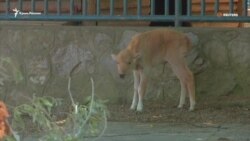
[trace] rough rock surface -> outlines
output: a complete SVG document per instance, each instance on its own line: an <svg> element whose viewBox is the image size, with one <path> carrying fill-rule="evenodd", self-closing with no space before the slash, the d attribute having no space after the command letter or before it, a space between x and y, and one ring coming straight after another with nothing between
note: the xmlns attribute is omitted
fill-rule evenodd
<svg viewBox="0 0 250 141"><path fill-rule="evenodd" d="M76 64L81 63L72 76L72 83L71 88L75 98L81 102L84 100L84 96L90 95L91 91L90 82L90 77L93 77L95 82L96 95L101 98L108 99L111 103L124 102L131 99L133 92L133 79L131 75L124 80L120 80L117 76L115 64L109 54L116 53L127 45L132 36L143 31L150 30L152 28L142 28L82 27L33 27L19 26L15 27L8 26L0 28L0 60L0 71L1 97L9 102L14 101L16 105L22 101L22 97L35 95L49 95L63 98L68 101L67 86L69 73ZM248 94L250 82L250 55L250 40L249 29L199 29L191 28L189 29L177 29L184 32L191 32L199 37L198 43L187 57L188 64L195 74L197 93L198 97L204 96L235 95ZM154 98L159 99L171 97L177 100L180 92L180 86L178 81L168 64L165 66L157 66L153 70L146 98ZM11 62L7 71L2 69L6 65L1 62L5 57L10 58ZM14 72L12 66L22 74L23 79L17 82L15 76L15 70ZM10 77L3 77L4 73Z"/></svg>

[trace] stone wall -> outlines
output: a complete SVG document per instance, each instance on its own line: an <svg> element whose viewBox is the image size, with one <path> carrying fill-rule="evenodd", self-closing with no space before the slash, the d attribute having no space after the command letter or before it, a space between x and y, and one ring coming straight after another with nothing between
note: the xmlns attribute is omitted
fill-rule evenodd
<svg viewBox="0 0 250 141"><path fill-rule="evenodd" d="M141 28L121 27L67 27L45 26L0 26L0 33L0 98L14 105L21 103L29 97L46 95L63 98L65 101L69 101L68 91L67 90L69 73L75 65L81 62L72 75L72 80L71 89L74 97L77 101L82 102L86 96L91 94L91 88L90 77L94 78L96 96L108 100L112 103L122 102L126 102L132 98L133 90L133 79L131 75L124 80L119 79L116 70L115 63L110 56L111 53L116 53L126 46L132 36L140 32L153 29L148 27ZM191 32L197 35L199 39L198 43L187 57L188 62L194 73L196 81L197 97L214 97L228 95L247 95L250 89L250 76L250 46L250 29L242 29L230 28L226 29L192 28L179 28L178 30L185 32ZM157 66L152 74L147 92L146 99L167 99L178 100L180 90L180 86L178 80L172 72L168 65L164 66Z"/></svg>

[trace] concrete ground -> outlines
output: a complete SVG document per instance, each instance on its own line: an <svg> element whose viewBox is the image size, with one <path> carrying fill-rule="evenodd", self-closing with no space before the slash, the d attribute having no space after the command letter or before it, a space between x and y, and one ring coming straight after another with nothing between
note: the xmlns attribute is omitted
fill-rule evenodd
<svg viewBox="0 0 250 141"><path fill-rule="evenodd" d="M105 133L102 137L97 139L92 138L88 138L87 141L97 140L98 141L250 141L250 125L246 124L234 124L216 125L207 123L201 124L179 124L157 123L139 123L117 122L109 122L108 127Z"/></svg>

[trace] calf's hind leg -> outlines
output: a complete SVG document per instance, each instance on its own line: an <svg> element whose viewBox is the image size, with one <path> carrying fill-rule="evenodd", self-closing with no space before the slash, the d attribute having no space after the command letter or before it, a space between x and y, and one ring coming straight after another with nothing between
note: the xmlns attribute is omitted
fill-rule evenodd
<svg viewBox="0 0 250 141"><path fill-rule="evenodd" d="M185 103L186 96L187 92L187 88L185 82L181 80L180 79L181 88L181 92L180 99L179 103L178 108L183 108L183 107Z"/></svg>
<svg viewBox="0 0 250 141"><path fill-rule="evenodd" d="M171 65L174 72L177 76L180 81L181 87L181 91L180 102L178 106L178 108L182 108L185 102L186 93L188 93L190 101L190 106L189 110L192 111L194 110L195 106L195 89L194 78L193 74L187 66L184 59L182 59L176 60L178 59L170 61L169 62Z"/></svg>

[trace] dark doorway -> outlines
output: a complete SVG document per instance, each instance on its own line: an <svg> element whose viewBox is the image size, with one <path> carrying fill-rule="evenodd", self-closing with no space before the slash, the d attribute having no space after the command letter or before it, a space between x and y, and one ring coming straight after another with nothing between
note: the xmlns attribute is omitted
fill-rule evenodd
<svg viewBox="0 0 250 141"><path fill-rule="evenodd" d="M155 7L154 5L155 11L155 15L164 15L165 4L165 0L155 0ZM174 22L166 22L154 21L150 23L150 26L174 26ZM175 0L169 0L169 8L168 6L169 11L169 15L174 15L175 13ZM187 13L187 0L183 0L181 1L182 3L182 15L186 15ZM181 25L179 26L183 26L187 27L192 25L188 22L183 22L179 24Z"/></svg>

